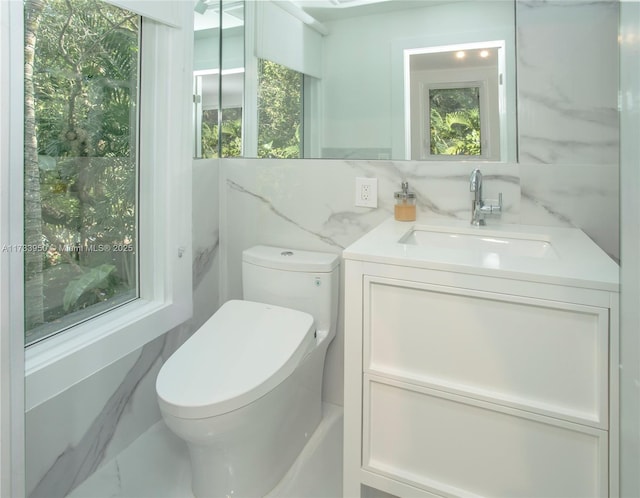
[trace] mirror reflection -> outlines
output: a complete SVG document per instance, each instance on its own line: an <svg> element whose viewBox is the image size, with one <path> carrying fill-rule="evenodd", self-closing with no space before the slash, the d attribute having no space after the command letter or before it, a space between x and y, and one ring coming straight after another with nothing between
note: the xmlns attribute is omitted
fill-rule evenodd
<svg viewBox="0 0 640 498"><path fill-rule="evenodd" d="M428 160L478 160L501 161L501 150L506 153L506 121L504 73L504 40L491 42L410 49L404 51L405 93L405 130L408 130L405 153L405 158Z"/></svg>
<svg viewBox="0 0 640 498"><path fill-rule="evenodd" d="M424 160L519 161L550 163L614 163L617 144L617 44L617 2L573 2L529 0L197 0L195 12L194 123L196 130L194 153L197 157L247 157ZM435 57L465 52L476 61L458 74ZM576 55L589 50L589 57L565 57L570 53ZM489 53L482 64L477 62L483 49Z"/></svg>
<svg viewBox="0 0 640 498"><path fill-rule="evenodd" d="M504 1L482 2L450 2L379 0L341 2L318 0L254 1L203 0L196 4L195 28L194 125L196 129L194 156L199 157L235 156L291 158L428 159L434 157L423 147L415 152L405 145L411 141L411 121L405 114L405 51L462 42L471 43L505 40L503 50L514 50L513 4ZM501 160L499 138L492 148L487 140L478 158L485 160ZM482 106L487 100L485 86L478 88ZM244 79L244 97L238 93L239 78ZM489 113L485 112L481 120L485 129ZM216 100L216 84L222 97ZM221 51L216 37L223 39ZM244 44L240 41L241 29L244 33ZM484 137L492 135L487 128Z"/></svg>
<svg viewBox="0 0 640 498"><path fill-rule="evenodd" d="M194 9L194 71L193 88L194 158L234 157L242 155L242 120L244 93L244 0L197 0Z"/></svg>

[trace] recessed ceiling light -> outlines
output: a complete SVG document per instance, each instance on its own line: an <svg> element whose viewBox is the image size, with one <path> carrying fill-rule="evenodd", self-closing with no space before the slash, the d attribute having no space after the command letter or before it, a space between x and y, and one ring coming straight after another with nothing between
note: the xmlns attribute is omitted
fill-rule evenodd
<svg viewBox="0 0 640 498"><path fill-rule="evenodd" d="M465 53L464 51L460 51L456 52L456 58L460 59L464 58L466 54Z"/></svg>
<svg viewBox="0 0 640 498"><path fill-rule="evenodd" d="M483 50L480 52L480 56L483 58L487 58L489 55L489 51L485 50Z"/></svg>

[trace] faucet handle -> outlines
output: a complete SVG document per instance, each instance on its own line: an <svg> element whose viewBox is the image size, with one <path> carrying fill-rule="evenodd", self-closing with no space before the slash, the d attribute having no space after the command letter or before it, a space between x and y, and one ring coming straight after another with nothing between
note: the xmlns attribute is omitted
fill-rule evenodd
<svg viewBox="0 0 640 498"><path fill-rule="evenodd" d="M499 193L497 202L496 204L496 200L486 200L479 209L485 215L501 215L503 207L503 202L502 193Z"/></svg>
<svg viewBox="0 0 640 498"><path fill-rule="evenodd" d="M495 200L491 200L486 202L484 207L486 207L490 215L491 214L500 214L502 213L503 203L503 199L501 191L498 195L497 205L495 202Z"/></svg>

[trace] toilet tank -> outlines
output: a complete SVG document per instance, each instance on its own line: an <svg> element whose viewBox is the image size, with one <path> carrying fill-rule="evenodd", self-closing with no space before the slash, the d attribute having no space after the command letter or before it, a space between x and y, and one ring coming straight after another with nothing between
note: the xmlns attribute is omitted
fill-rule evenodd
<svg viewBox="0 0 640 498"><path fill-rule="evenodd" d="M243 251L243 266L242 270L243 290L243 299L281 306L309 313L314 317L317 331L327 331L332 338L336 331L339 287L339 256L330 253L305 251L285 248L266 246L256 246Z"/></svg>

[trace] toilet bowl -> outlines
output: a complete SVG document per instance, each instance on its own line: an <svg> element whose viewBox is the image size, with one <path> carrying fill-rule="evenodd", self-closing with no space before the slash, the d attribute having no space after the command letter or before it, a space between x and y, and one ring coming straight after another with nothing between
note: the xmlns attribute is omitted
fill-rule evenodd
<svg viewBox="0 0 640 498"><path fill-rule="evenodd" d="M167 426L187 443L191 460L192 488L196 497L260 497L268 493L280 480L300 452L320 421L322 380L326 350L334 336L337 316L338 259L335 255L261 246L243 252L243 300L228 301L165 362L158 375L156 387L160 409Z"/></svg>

